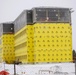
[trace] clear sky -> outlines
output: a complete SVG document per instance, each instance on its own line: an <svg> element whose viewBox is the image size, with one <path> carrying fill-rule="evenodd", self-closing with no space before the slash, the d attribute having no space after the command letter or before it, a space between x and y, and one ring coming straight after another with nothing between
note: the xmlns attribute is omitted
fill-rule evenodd
<svg viewBox="0 0 76 75"><path fill-rule="evenodd" d="M27 9L31 9L33 7L47 6L50 7L67 7L65 8L69 7L67 8L73 8L74 12L72 14L72 29L73 33L72 31L73 39L72 37L73 41L73 49L75 49L76 51L76 0L0 0L0 23L5 22L14 21L19 15L23 10Z"/></svg>

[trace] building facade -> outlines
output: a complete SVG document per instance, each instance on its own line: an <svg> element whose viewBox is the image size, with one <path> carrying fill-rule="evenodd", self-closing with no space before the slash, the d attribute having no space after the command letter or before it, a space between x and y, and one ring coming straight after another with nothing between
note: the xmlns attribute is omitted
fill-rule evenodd
<svg viewBox="0 0 76 75"><path fill-rule="evenodd" d="M0 24L0 62L13 63L15 60L14 47L14 25L11 23L4 23Z"/></svg>
<svg viewBox="0 0 76 75"><path fill-rule="evenodd" d="M1 25L0 26L2 26L4 27L0 29L1 30L4 32L0 33L0 59L9 63L12 63L14 61L25 63L45 63L62 62L72 62L72 33L71 16L71 10L68 8L47 8L41 7L39 8L34 8L30 10L25 10L13 21L13 25L11 24L7 24L7 27L5 24ZM14 25L14 27L10 27ZM4 28L6 29L3 29ZM7 31L4 31L5 30Z"/></svg>
<svg viewBox="0 0 76 75"><path fill-rule="evenodd" d="M14 24L15 26L22 26L24 26L18 30L15 34L16 37L17 35L17 39L15 39L16 46L15 47L16 49L15 50L16 60L18 60L24 63L43 63L60 62L71 62L72 60L72 34L71 17L71 13L70 9L66 8L34 8L28 12L28 15L26 12L21 14L15 21ZM16 28L16 27L15 28L16 31L18 27ZM18 25L17 23L18 23L19 23Z"/></svg>
<svg viewBox="0 0 76 75"><path fill-rule="evenodd" d="M34 50L32 46L33 46L33 38L32 40L33 34L33 31L32 27L33 29L32 22L32 11L30 10L24 10L14 22L15 32L15 53L16 61L21 61L23 63L33 63L34 56L32 55L35 53L31 52ZM31 44L29 42L30 40ZM32 34L30 34L31 32Z"/></svg>

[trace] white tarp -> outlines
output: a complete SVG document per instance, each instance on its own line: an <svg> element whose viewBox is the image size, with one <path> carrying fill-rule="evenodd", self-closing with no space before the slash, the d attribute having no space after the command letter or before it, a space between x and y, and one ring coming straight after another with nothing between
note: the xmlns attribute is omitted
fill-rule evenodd
<svg viewBox="0 0 76 75"><path fill-rule="evenodd" d="M49 64L41 64L27 65L16 65L16 74L19 75L75 75L75 64L73 63L51 63ZM7 64L0 64L0 71L5 69L6 71L10 73L10 75L13 75L14 73L14 65L13 64L9 65Z"/></svg>

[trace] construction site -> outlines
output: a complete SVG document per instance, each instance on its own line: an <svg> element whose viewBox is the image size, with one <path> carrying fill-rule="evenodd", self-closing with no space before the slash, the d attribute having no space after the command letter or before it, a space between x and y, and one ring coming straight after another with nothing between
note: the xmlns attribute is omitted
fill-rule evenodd
<svg viewBox="0 0 76 75"><path fill-rule="evenodd" d="M30 10L25 10L12 22L1 23L0 26L0 63L2 63L4 62L10 66L11 64L18 63L23 64L23 66L25 66L26 71L30 73L27 74L26 73L22 74L20 72L20 75L75 75L75 63L73 63L72 43L72 31L71 14L72 12L70 8L54 8L48 7L50 8L44 7L35 7ZM69 66L73 67L72 68L71 73L67 72L70 70ZM16 65L16 69L17 68L20 66ZM65 65L65 69L63 65L63 63ZM50 66L54 65L53 66L53 67ZM61 65L60 66L56 66L59 65ZM61 67L62 64L63 67ZM66 69L65 71L63 70ZM29 69L31 70L28 70ZM34 71L36 72L33 72Z"/></svg>

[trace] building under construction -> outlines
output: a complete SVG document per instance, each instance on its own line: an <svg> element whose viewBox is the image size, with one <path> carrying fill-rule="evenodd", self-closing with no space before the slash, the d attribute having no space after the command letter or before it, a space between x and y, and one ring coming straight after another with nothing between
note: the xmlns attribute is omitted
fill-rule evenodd
<svg viewBox="0 0 76 75"><path fill-rule="evenodd" d="M7 61L9 63L13 63L13 61L19 61L23 63L43 63L60 62L72 62L72 33L71 16L71 10L68 8L49 8L39 7L29 10L25 10L12 22L12 26L15 28L10 28L14 30L14 33L13 30L11 35L11 31L8 31L8 34L6 33L8 29L11 25L8 24L4 26L4 28L7 27L3 30L6 30L4 34L4 32L0 33L1 34L0 41L0 59L1 59L6 62ZM0 26L2 26L5 24L1 24ZM2 29L1 27L0 32ZM7 47L10 46L11 48ZM6 44L6 48L5 46Z"/></svg>
<svg viewBox="0 0 76 75"><path fill-rule="evenodd" d="M14 25L11 23L1 23L0 26L0 62L12 63L15 59L15 54L14 49L15 51L14 46Z"/></svg>

